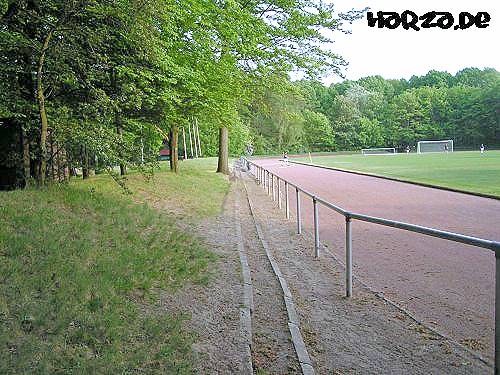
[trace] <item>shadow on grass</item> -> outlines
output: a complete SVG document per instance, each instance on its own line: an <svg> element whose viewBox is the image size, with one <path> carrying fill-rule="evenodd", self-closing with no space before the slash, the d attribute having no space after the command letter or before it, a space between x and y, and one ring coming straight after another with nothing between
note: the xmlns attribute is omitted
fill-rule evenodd
<svg viewBox="0 0 500 375"><path fill-rule="evenodd" d="M206 283L209 277L207 267L214 258L197 239L182 232L175 224L175 218L148 206L133 203L133 197L122 194L116 184L107 177L100 176L88 181L72 183L68 186L55 186L43 191L33 190L0 193L0 373L46 372L117 373L132 372L191 373L190 343L193 337L180 328L185 316L169 315L158 306L158 289L174 290L190 283ZM151 184L145 183L137 173L129 177L130 185L144 201L152 198L183 206L180 213L184 215L207 216L219 211L229 183L219 176L208 174L209 165L184 167L179 177L162 171ZM195 192L200 195L190 199ZM197 207L191 214L191 207Z"/></svg>

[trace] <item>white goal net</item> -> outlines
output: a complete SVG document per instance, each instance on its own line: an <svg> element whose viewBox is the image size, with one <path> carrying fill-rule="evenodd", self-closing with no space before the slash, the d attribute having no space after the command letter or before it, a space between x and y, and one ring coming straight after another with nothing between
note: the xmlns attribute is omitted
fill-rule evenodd
<svg viewBox="0 0 500 375"><path fill-rule="evenodd" d="M370 148L366 149L362 149L361 151L363 155L392 155L396 154L396 149L394 148Z"/></svg>
<svg viewBox="0 0 500 375"><path fill-rule="evenodd" d="M453 152L453 140L440 140L438 141L419 141L417 144L417 153L436 152Z"/></svg>

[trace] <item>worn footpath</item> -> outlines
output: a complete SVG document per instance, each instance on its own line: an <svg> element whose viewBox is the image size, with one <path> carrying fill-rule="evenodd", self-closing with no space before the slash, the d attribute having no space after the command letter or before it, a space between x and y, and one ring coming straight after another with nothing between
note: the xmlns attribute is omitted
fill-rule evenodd
<svg viewBox="0 0 500 375"><path fill-rule="evenodd" d="M206 220L189 229L197 236L202 238L218 257L211 267L212 276L207 285L191 286L171 295L163 294L163 307L172 312L190 314L185 327L198 333L192 345L196 372L202 374L298 374L306 370L321 374L373 374L377 373L412 374L485 374L493 372L491 368L456 345L436 335L358 283L354 284L354 296L348 300L344 296L344 269L333 257L323 253L319 260L314 258L312 237L296 235L294 223L285 219L284 214L249 174L236 170L232 178L232 186L224 205L224 211L217 218ZM303 339L311 366L300 361L290 327L295 327ZM293 299L292 308L298 317L291 319L287 308ZM282 284L291 295L286 300ZM297 320L296 324L289 325L291 320Z"/></svg>

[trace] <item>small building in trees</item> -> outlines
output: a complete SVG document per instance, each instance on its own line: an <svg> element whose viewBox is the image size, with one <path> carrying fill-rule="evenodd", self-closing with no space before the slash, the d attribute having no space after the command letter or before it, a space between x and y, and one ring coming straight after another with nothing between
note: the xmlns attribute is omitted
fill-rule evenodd
<svg viewBox="0 0 500 375"><path fill-rule="evenodd" d="M169 160L170 158L170 150L169 141L167 140L163 140L162 147L159 151L159 160Z"/></svg>
<svg viewBox="0 0 500 375"><path fill-rule="evenodd" d="M161 161L170 160L170 153L171 155L170 149L170 145L169 141L165 139L164 141L163 139L162 147L159 151L158 159ZM180 160L184 159L184 149L181 147L179 147L178 154Z"/></svg>

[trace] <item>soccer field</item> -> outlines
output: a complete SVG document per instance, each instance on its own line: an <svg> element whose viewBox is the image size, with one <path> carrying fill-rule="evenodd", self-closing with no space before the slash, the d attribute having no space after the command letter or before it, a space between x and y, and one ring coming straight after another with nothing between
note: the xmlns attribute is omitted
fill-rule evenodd
<svg viewBox="0 0 500 375"><path fill-rule="evenodd" d="M408 181L425 183L439 186L492 195L500 197L500 151L488 151L482 155L477 151L443 153L380 155L342 155L312 156L312 163L325 166L386 176ZM307 156L292 159L309 163L311 159Z"/></svg>

